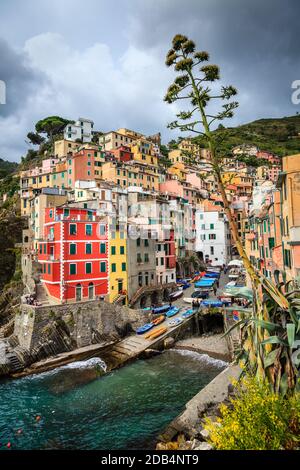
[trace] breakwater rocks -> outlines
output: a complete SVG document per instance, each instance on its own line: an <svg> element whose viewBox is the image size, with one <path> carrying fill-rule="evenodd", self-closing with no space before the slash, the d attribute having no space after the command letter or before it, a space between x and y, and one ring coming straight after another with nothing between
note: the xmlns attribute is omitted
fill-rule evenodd
<svg viewBox="0 0 300 470"><path fill-rule="evenodd" d="M8 338L1 340L2 344L1 350L3 354L0 363L0 376L9 373L17 373L32 364L45 358L88 346L90 345L118 341L132 332L145 321L145 316L143 317L140 312L123 306L118 306L97 300L72 304L45 306L38 307L29 305L21 305L19 313L15 317L14 333Z"/></svg>
<svg viewBox="0 0 300 470"><path fill-rule="evenodd" d="M219 415L219 408L220 404L226 402L232 391L232 380L239 378L241 371L240 367L236 365L230 365L218 375L205 387L187 403L184 410L178 417L173 420L159 437L156 449L161 450L189 449L198 450L210 450L211 446L206 441L209 437L206 430L203 427L203 420L206 415L215 420Z"/></svg>

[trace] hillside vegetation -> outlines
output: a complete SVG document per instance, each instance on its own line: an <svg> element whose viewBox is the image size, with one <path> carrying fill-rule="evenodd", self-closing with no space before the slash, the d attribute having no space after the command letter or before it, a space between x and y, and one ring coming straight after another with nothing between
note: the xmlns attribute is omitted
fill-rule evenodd
<svg viewBox="0 0 300 470"><path fill-rule="evenodd" d="M230 154L233 147L244 143L256 145L262 150L269 151L280 156L295 154L300 153L300 115L297 115L288 117L260 119L240 126L229 128L220 127L215 132L219 134L222 141L222 149Z"/></svg>

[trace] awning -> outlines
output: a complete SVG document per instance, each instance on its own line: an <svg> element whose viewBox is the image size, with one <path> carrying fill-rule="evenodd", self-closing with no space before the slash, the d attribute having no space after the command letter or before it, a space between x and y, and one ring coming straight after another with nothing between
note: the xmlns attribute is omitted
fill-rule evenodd
<svg viewBox="0 0 300 470"><path fill-rule="evenodd" d="M234 286L236 287L227 287L224 291L224 292L226 295L230 295L233 297L237 297L244 298L250 301L254 300L253 299L253 293L251 289L247 287L243 286L244 287L238 287Z"/></svg>

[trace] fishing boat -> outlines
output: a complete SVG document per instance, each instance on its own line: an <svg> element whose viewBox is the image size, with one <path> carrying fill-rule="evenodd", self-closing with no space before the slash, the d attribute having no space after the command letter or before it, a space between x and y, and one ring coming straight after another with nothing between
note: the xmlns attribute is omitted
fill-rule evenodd
<svg viewBox="0 0 300 470"><path fill-rule="evenodd" d="M141 334L143 334L150 330L152 327L153 329L154 324L152 322L150 323L144 324L144 325L138 328L137 327L136 333L140 335Z"/></svg>
<svg viewBox="0 0 300 470"><path fill-rule="evenodd" d="M164 304L164 305L157 307L152 308L152 312L155 314L162 313L166 312L170 307L170 305L168 304Z"/></svg>
<svg viewBox="0 0 300 470"><path fill-rule="evenodd" d="M183 319L181 317L177 317L179 318L176 318L172 320L171 319L168 323L168 326L173 327L179 325L181 322L182 324Z"/></svg>
<svg viewBox="0 0 300 470"><path fill-rule="evenodd" d="M210 307L221 307L223 306L223 302L219 300L207 299L208 300L204 300L201 302L201 306Z"/></svg>
<svg viewBox="0 0 300 470"><path fill-rule="evenodd" d="M172 301L179 299L183 294L183 290L180 290L176 291L169 295L169 299Z"/></svg>
<svg viewBox="0 0 300 470"><path fill-rule="evenodd" d="M152 324L155 326L159 325L161 323L165 320L165 316L163 315L161 315L159 316L153 320L152 319Z"/></svg>
<svg viewBox="0 0 300 470"><path fill-rule="evenodd" d="M184 290L190 287L192 285L190 283L186 283L182 285L182 289Z"/></svg>
<svg viewBox="0 0 300 470"><path fill-rule="evenodd" d="M166 315L168 318L173 316L178 313L180 309L179 308L174 306L175 307L171 307L166 313Z"/></svg>
<svg viewBox="0 0 300 470"><path fill-rule="evenodd" d="M186 311L182 313L182 318L186 319L187 318L192 315L193 315L194 311L193 309L190 309L186 310Z"/></svg>
<svg viewBox="0 0 300 470"><path fill-rule="evenodd" d="M163 327L158 328L150 332L145 335L145 339L153 340L154 339L158 337L167 332L167 327L163 326Z"/></svg>

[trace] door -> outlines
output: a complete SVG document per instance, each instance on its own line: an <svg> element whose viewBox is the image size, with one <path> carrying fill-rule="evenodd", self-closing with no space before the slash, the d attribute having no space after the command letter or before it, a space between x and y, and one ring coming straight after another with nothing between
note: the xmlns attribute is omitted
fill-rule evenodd
<svg viewBox="0 0 300 470"><path fill-rule="evenodd" d="M76 287L76 301L81 301L82 293L82 289L81 284L77 284Z"/></svg>
<svg viewBox="0 0 300 470"><path fill-rule="evenodd" d="M118 293L121 293L123 290L123 280L119 280L118 283Z"/></svg>
<svg viewBox="0 0 300 470"><path fill-rule="evenodd" d="M94 299L94 287L93 283L90 283L88 287L88 296L90 300Z"/></svg>

